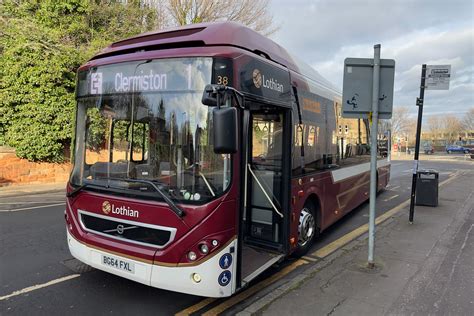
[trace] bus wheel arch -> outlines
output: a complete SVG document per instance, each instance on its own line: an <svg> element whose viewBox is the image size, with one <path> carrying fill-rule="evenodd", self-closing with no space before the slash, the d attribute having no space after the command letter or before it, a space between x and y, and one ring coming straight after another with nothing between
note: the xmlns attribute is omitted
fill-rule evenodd
<svg viewBox="0 0 474 316"><path fill-rule="evenodd" d="M311 194L306 200L304 205L300 213L299 218L299 222L298 231L299 235L298 241L298 245L296 249L293 254L294 256L299 257L304 255L308 252L315 240L319 236L320 230L321 211L319 199L315 194Z"/></svg>

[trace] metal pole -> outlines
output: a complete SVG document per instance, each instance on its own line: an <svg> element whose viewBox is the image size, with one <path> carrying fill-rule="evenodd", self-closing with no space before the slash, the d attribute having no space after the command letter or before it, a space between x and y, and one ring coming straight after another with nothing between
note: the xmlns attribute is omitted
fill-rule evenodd
<svg viewBox="0 0 474 316"><path fill-rule="evenodd" d="M369 233L368 256L368 268L374 268L374 253L375 231L375 215L377 180L377 138L378 116L379 91L380 63L380 51L381 45L377 43L374 47L374 56L372 100L372 120L371 141L371 161L370 168L371 166L370 179L370 201L369 224Z"/></svg>
<svg viewBox="0 0 474 316"><path fill-rule="evenodd" d="M407 134L405 142L406 142L406 155L408 155L408 134Z"/></svg>
<svg viewBox="0 0 474 316"><path fill-rule="evenodd" d="M392 144L391 137L392 137L391 130L389 130L388 132L389 138L388 136L387 152L387 161L391 162L391 148Z"/></svg>
<svg viewBox="0 0 474 316"><path fill-rule="evenodd" d="M426 64L423 64L422 67L421 79L420 90L420 96L421 97L417 98L416 104L419 108L418 109L418 115L416 135L416 139L415 150L413 171L412 184L411 196L409 218L409 223L412 224L413 222L414 214L415 198L417 177L418 163L419 155L420 139L422 122L423 108L424 96L425 84L426 68Z"/></svg>

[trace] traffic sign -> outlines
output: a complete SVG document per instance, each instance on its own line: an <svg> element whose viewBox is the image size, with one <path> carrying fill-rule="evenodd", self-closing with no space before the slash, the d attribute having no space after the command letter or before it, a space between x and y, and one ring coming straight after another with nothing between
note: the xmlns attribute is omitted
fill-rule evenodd
<svg viewBox="0 0 474 316"><path fill-rule="evenodd" d="M449 90L449 85L451 70L451 65L426 65L425 85L425 89L432 90Z"/></svg>
<svg viewBox="0 0 474 316"><path fill-rule="evenodd" d="M346 58L344 62L343 95L342 104L342 116L348 118L368 118L368 114L372 111L373 68L374 64L374 59L366 58ZM395 65L394 59L380 59L380 66L379 103L379 119L390 119L392 114L393 100Z"/></svg>

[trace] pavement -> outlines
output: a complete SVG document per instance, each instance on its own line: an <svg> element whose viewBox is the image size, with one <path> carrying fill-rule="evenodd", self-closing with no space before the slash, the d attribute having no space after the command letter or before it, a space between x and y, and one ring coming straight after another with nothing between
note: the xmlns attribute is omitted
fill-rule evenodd
<svg viewBox="0 0 474 316"><path fill-rule="evenodd" d="M470 158L470 154L456 153L448 154L444 152L436 152L433 154L427 154L420 152L419 156L419 160L432 161L474 161L474 160ZM414 160L414 154L408 154L405 152L393 152L391 156L393 160Z"/></svg>
<svg viewBox="0 0 474 316"><path fill-rule="evenodd" d="M472 266L474 259L474 169L460 171L455 177L449 178L440 190L438 207L416 206L414 224L408 224L408 203L401 204L400 211L377 227L375 255L376 268L367 269L367 233L303 271L291 281L281 286L244 309L237 315L406 315L431 314L473 315L474 307L474 270Z"/></svg>
<svg viewBox="0 0 474 316"><path fill-rule="evenodd" d="M47 193L52 192L63 191L66 187L66 183L54 183L50 184L36 184L14 185L10 186L0 187L0 198L5 197L10 197L26 195Z"/></svg>

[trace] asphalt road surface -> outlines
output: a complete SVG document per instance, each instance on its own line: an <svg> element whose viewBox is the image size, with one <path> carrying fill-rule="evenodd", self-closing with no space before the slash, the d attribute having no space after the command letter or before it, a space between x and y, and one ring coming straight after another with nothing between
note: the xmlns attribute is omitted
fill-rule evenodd
<svg viewBox="0 0 474 316"><path fill-rule="evenodd" d="M272 268L252 283L250 294L232 299L204 300L204 298L152 288L82 265L72 258L67 248L64 218L65 199L63 191L22 196L0 198L0 315L49 314L144 314L165 315L174 314L183 310L203 312L217 306L223 314L233 314L295 275L300 267L292 268L292 259ZM412 168L413 162L393 160L392 164L390 185L377 197L377 216L395 207L409 198L411 190ZM368 222L369 202L360 206L322 234L309 253L313 253L364 224ZM421 161L421 168L429 168L438 170L440 174L440 182L455 174L457 170L472 169L472 162L440 161ZM311 255L309 255L307 264L311 264ZM195 308L196 304L200 304L201 309ZM268 282L272 277L276 282ZM21 294L14 293L21 290Z"/></svg>

